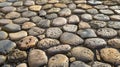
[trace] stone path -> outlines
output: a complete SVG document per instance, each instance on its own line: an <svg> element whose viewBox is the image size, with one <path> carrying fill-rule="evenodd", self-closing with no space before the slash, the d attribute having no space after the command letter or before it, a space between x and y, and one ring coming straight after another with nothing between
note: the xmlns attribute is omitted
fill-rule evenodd
<svg viewBox="0 0 120 67"><path fill-rule="evenodd" d="M120 67L120 13L120 0L0 0L0 67Z"/></svg>

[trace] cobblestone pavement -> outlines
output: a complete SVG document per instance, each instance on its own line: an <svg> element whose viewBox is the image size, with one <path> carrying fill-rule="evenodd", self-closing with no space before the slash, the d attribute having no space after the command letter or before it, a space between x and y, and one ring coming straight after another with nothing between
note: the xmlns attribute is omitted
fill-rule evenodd
<svg viewBox="0 0 120 67"><path fill-rule="evenodd" d="M0 0L0 67L120 67L120 13L120 0Z"/></svg>

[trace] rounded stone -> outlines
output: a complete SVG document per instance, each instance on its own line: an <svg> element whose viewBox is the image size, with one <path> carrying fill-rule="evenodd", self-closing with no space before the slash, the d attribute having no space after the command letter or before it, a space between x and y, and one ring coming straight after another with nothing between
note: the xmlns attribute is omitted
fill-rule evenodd
<svg viewBox="0 0 120 67"><path fill-rule="evenodd" d="M67 24L63 26L63 30L67 32L76 32L77 30L77 26L72 24Z"/></svg>
<svg viewBox="0 0 120 67"><path fill-rule="evenodd" d="M42 7L42 9L49 9L56 12L60 10L60 8L53 8L53 9L55 9L55 10L52 10L53 4L46 4ZM50 8L51 8L51 9ZM51 11L50 11L51 12Z"/></svg>
<svg viewBox="0 0 120 67"><path fill-rule="evenodd" d="M98 5L94 6L96 9L107 9L109 7L106 5Z"/></svg>
<svg viewBox="0 0 120 67"><path fill-rule="evenodd" d="M24 51L18 50L20 49L14 49L16 50L12 51L12 53L8 54L8 61L12 62L16 62L25 60L27 57L27 53Z"/></svg>
<svg viewBox="0 0 120 67"><path fill-rule="evenodd" d="M13 20L8 19L0 19L0 25L5 25L13 22L11 21Z"/></svg>
<svg viewBox="0 0 120 67"><path fill-rule="evenodd" d="M71 10L69 8L66 8L62 9L59 13L60 16L67 16L71 15Z"/></svg>
<svg viewBox="0 0 120 67"><path fill-rule="evenodd" d="M16 47L16 43L13 42L9 40L1 40L0 43L0 50L1 48L0 53L5 54L9 53L10 52Z"/></svg>
<svg viewBox="0 0 120 67"><path fill-rule="evenodd" d="M111 10L107 9L103 10L101 10L99 11L103 14L105 14L110 15L115 13Z"/></svg>
<svg viewBox="0 0 120 67"><path fill-rule="evenodd" d="M38 16L33 16L35 17L31 17L32 22L36 23L36 24L40 22L42 19L42 18Z"/></svg>
<svg viewBox="0 0 120 67"><path fill-rule="evenodd" d="M77 45L81 44L85 41L78 36L78 35L71 33L66 32L62 34L60 38L60 41L65 44L69 44L74 46Z"/></svg>
<svg viewBox="0 0 120 67"><path fill-rule="evenodd" d="M22 38L27 36L27 32L25 31L18 31L20 32L10 33L9 34L9 38L12 40L18 40Z"/></svg>
<svg viewBox="0 0 120 67"><path fill-rule="evenodd" d="M16 12L11 12L7 14L6 14L5 18L9 19L13 19L18 18L21 16L20 13Z"/></svg>
<svg viewBox="0 0 120 67"><path fill-rule="evenodd" d="M105 47L107 44L105 40L101 38L90 38L85 40L85 45L88 47L93 49L98 48Z"/></svg>
<svg viewBox="0 0 120 67"><path fill-rule="evenodd" d="M13 22L17 24L21 24L25 22L27 22L31 19L22 17L20 18L14 19Z"/></svg>
<svg viewBox="0 0 120 67"><path fill-rule="evenodd" d="M58 3L54 4L55 7L60 8L66 8L68 6L65 4L61 3Z"/></svg>
<svg viewBox="0 0 120 67"><path fill-rule="evenodd" d="M49 22L51 21L47 19L43 19L39 21L37 25L42 28L46 28L50 27L51 22Z"/></svg>
<svg viewBox="0 0 120 67"><path fill-rule="evenodd" d="M16 66L17 67L27 67L27 64L25 63L21 63Z"/></svg>
<svg viewBox="0 0 120 67"><path fill-rule="evenodd" d="M108 40L108 45L113 47L116 48L120 48L120 39L116 38Z"/></svg>
<svg viewBox="0 0 120 67"><path fill-rule="evenodd" d="M53 19L58 17L59 16L55 13L51 13L53 14L49 14L45 16L47 19Z"/></svg>
<svg viewBox="0 0 120 67"><path fill-rule="evenodd" d="M20 40L19 40L17 44L19 48L25 50L35 46L38 41L38 39L36 37L32 36L27 36L25 37Z"/></svg>
<svg viewBox="0 0 120 67"><path fill-rule="evenodd" d="M8 33L4 31L0 31L0 40L6 39L8 37Z"/></svg>
<svg viewBox="0 0 120 67"><path fill-rule="evenodd" d="M28 30L28 34L32 36L37 36L44 33L45 31L45 29L37 27L32 27L32 28Z"/></svg>
<svg viewBox="0 0 120 67"><path fill-rule="evenodd" d="M69 9L74 10L72 9L76 9L76 4L72 3L68 5Z"/></svg>
<svg viewBox="0 0 120 67"><path fill-rule="evenodd" d="M52 54L53 54L66 53L70 51L71 50L71 46L66 44L62 45L60 45L53 47L52 47L48 49L47 48L47 53Z"/></svg>
<svg viewBox="0 0 120 67"><path fill-rule="evenodd" d="M80 22L78 21L80 21L78 16L76 15L71 15L68 20L68 23L72 23L75 24Z"/></svg>
<svg viewBox="0 0 120 67"><path fill-rule="evenodd" d="M78 14L82 14L86 12L85 10L81 9L75 9L74 8L73 13Z"/></svg>
<svg viewBox="0 0 120 67"><path fill-rule="evenodd" d="M46 31L46 36L50 38L59 38L62 34L62 30L61 29L56 27L51 27L53 28L48 28Z"/></svg>
<svg viewBox="0 0 120 67"><path fill-rule="evenodd" d="M10 2L1 2L0 4L0 8L1 7L11 6L13 4Z"/></svg>
<svg viewBox="0 0 120 67"><path fill-rule="evenodd" d="M29 67L39 67L44 65L47 64L48 60L48 59L45 52L41 50L37 49L34 49L30 51L28 57L28 63ZM36 63L36 61L37 61L37 62Z"/></svg>
<svg viewBox="0 0 120 67"><path fill-rule="evenodd" d="M94 60L94 54L90 49L83 47L74 47L71 51L71 55L77 59L78 60L85 61L83 62L88 62Z"/></svg>
<svg viewBox="0 0 120 67"><path fill-rule="evenodd" d="M114 64L120 64L120 54L118 50L114 48L104 48L100 50L100 54L102 59L107 62Z"/></svg>
<svg viewBox="0 0 120 67"><path fill-rule="evenodd" d="M25 17L32 17L37 15L37 13L32 11L26 11L22 13L22 16Z"/></svg>
<svg viewBox="0 0 120 67"><path fill-rule="evenodd" d="M102 28L106 26L107 25L106 22L102 21L95 20L90 22L90 26L93 28Z"/></svg>
<svg viewBox="0 0 120 67"><path fill-rule="evenodd" d="M120 25L119 21L109 21L108 23L108 27L116 29L120 29Z"/></svg>
<svg viewBox="0 0 120 67"><path fill-rule="evenodd" d="M117 31L111 28L101 28L97 30L97 34L102 37L105 38L112 38L116 36L117 35Z"/></svg>
<svg viewBox="0 0 120 67"><path fill-rule="evenodd" d="M86 38L97 37L97 36L93 29L85 29L83 30L78 30L77 34L81 36L82 38Z"/></svg>
<svg viewBox="0 0 120 67"><path fill-rule="evenodd" d="M53 56L49 59L48 66L49 67L69 67L69 60L67 56L62 54L58 54L54 56Z"/></svg>
<svg viewBox="0 0 120 67"><path fill-rule="evenodd" d="M44 16L48 13L44 10L40 10L39 12L39 16ZM42 8L43 8L43 7L42 6Z"/></svg>
<svg viewBox="0 0 120 67"><path fill-rule="evenodd" d="M34 6L30 6L29 9L33 11L40 11L42 7L43 6L37 5L32 5Z"/></svg>
<svg viewBox="0 0 120 67"><path fill-rule="evenodd" d="M36 0L36 4L43 5L41 4L45 4L49 1L47 0Z"/></svg>
<svg viewBox="0 0 120 67"><path fill-rule="evenodd" d="M60 8L52 7L54 8L50 7L52 8L48 10L47 13L56 13L60 12L61 9Z"/></svg>
<svg viewBox="0 0 120 67"><path fill-rule="evenodd" d="M17 9L18 12L23 12L28 11L28 8L23 6L19 7Z"/></svg>
<svg viewBox="0 0 120 67"><path fill-rule="evenodd" d="M98 10L93 8L92 9L88 9L87 12L94 15L94 14L98 14Z"/></svg>
<svg viewBox="0 0 120 67"><path fill-rule="evenodd" d="M118 15L114 15L110 16L111 20L115 20L119 21L120 20L120 16Z"/></svg>
<svg viewBox="0 0 120 67"><path fill-rule="evenodd" d="M70 67L92 67L88 65L81 61L75 61L71 63Z"/></svg>
<svg viewBox="0 0 120 67"><path fill-rule="evenodd" d="M46 49L51 47L59 45L61 43L56 39L47 38L40 40L37 45L38 47L42 49Z"/></svg>
<svg viewBox="0 0 120 67"><path fill-rule="evenodd" d="M62 17L58 17L58 18L53 19L52 25L55 26L62 26L66 24L67 23L67 19L66 19Z"/></svg>
<svg viewBox="0 0 120 67"><path fill-rule="evenodd" d="M94 17L94 19L102 21L106 21L110 20L109 16L102 14L96 14Z"/></svg>
<svg viewBox="0 0 120 67"><path fill-rule="evenodd" d="M29 29L36 26L36 24L32 22L26 22L22 24L22 29Z"/></svg>
<svg viewBox="0 0 120 67"><path fill-rule="evenodd" d="M9 6L1 8L1 11L7 13L7 12L11 12L16 11L16 8L12 6Z"/></svg>
<svg viewBox="0 0 120 67"><path fill-rule="evenodd" d="M91 26L86 22L80 22L78 25L79 29L84 29L91 28Z"/></svg>
<svg viewBox="0 0 120 67"><path fill-rule="evenodd" d="M13 6L18 7L24 6L23 5L23 1L17 1L13 3Z"/></svg>
<svg viewBox="0 0 120 67"><path fill-rule="evenodd" d="M0 65L4 63L6 60L6 56L2 55L0 55Z"/></svg>
<svg viewBox="0 0 120 67"><path fill-rule="evenodd" d="M82 14L81 17L82 20L87 21L91 21L93 19L92 16L93 15L87 14Z"/></svg>
<svg viewBox="0 0 120 67"><path fill-rule="evenodd" d="M92 66L93 67L113 67L111 65L107 63L103 63L101 62L95 61Z"/></svg>
<svg viewBox="0 0 120 67"><path fill-rule="evenodd" d="M11 23L6 25L3 27L3 30L10 32L16 32L21 30L21 29L20 25Z"/></svg>
<svg viewBox="0 0 120 67"><path fill-rule="evenodd" d="M30 6L35 5L35 2L34 1L26 0L24 3L25 6Z"/></svg>

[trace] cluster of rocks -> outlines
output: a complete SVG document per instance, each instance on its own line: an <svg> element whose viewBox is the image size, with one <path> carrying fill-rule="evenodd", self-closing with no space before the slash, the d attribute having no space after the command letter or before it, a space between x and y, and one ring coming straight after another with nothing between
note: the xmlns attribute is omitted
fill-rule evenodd
<svg viewBox="0 0 120 67"><path fill-rule="evenodd" d="M119 50L120 46L120 3L118 0L102 0L49 0L0 0L0 67L120 67L120 54Z"/></svg>

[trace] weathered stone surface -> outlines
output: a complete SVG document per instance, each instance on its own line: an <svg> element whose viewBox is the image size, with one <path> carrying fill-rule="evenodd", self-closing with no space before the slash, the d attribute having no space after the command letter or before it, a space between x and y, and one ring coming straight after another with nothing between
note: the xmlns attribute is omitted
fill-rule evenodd
<svg viewBox="0 0 120 67"><path fill-rule="evenodd" d="M25 63L21 63L16 66L17 67L27 67L27 64Z"/></svg>
<svg viewBox="0 0 120 67"><path fill-rule="evenodd" d="M16 62L21 61L27 58L27 53L24 51L20 51L19 49L15 49L13 52L8 55L8 60L11 62Z"/></svg>
<svg viewBox="0 0 120 67"><path fill-rule="evenodd" d="M6 6L8 7L4 7L0 10L6 13L9 12L16 11L16 8L11 6Z"/></svg>
<svg viewBox="0 0 120 67"><path fill-rule="evenodd" d="M14 6L18 7L23 6L23 2L21 1L17 1L13 3L13 7Z"/></svg>
<svg viewBox="0 0 120 67"><path fill-rule="evenodd" d="M110 15L115 13L111 10L107 9L108 10L101 10L99 11L103 14L105 14Z"/></svg>
<svg viewBox="0 0 120 67"><path fill-rule="evenodd" d="M95 34L94 30L90 29L85 29L83 30L78 30L77 34L81 36L82 38L86 38L97 37L96 32Z"/></svg>
<svg viewBox="0 0 120 67"><path fill-rule="evenodd" d="M18 19L14 19L13 22L17 24L21 24L30 20L29 18L16 18Z"/></svg>
<svg viewBox="0 0 120 67"><path fill-rule="evenodd" d="M103 21L97 21L99 20L94 21L94 20L90 22L90 26L93 28L102 28L106 26L107 24L107 23Z"/></svg>
<svg viewBox="0 0 120 67"><path fill-rule="evenodd" d="M67 20L66 19L62 17L58 17L58 18L53 19L52 25L55 26L62 26L66 24L67 22Z"/></svg>
<svg viewBox="0 0 120 67"><path fill-rule="evenodd" d="M20 25L11 23L6 25L2 28L6 31L11 32L16 32L21 30L21 29Z"/></svg>
<svg viewBox="0 0 120 67"><path fill-rule="evenodd" d="M116 29L120 29L120 22L118 21L109 21L108 23L108 27Z"/></svg>
<svg viewBox="0 0 120 67"><path fill-rule="evenodd" d="M6 14L5 18L9 19L13 19L18 18L21 16L20 13L16 12L11 12L7 14Z"/></svg>
<svg viewBox="0 0 120 67"><path fill-rule="evenodd" d="M101 28L97 30L97 34L102 37L105 38L112 38L116 36L117 35L117 31L111 28Z"/></svg>
<svg viewBox="0 0 120 67"><path fill-rule="evenodd" d="M22 24L22 29L29 29L36 26L36 24L32 22L26 22Z"/></svg>
<svg viewBox="0 0 120 67"><path fill-rule="evenodd" d="M83 47L74 47L71 51L71 55L77 59L78 60L85 61L83 62L88 62L94 60L94 54L90 49Z"/></svg>
<svg viewBox="0 0 120 67"><path fill-rule="evenodd" d="M120 20L120 16L118 15L113 15L109 17L113 20Z"/></svg>
<svg viewBox="0 0 120 67"><path fill-rule="evenodd" d="M108 40L108 45L113 47L116 48L120 48L120 39L116 38Z"/></svg>
<svg viewBox="0 0 120 67"><path fill-rule="evenodd" d="M11 6L13 4L10 2L1 2L0 4L0 8L1 7Z"/></svg>
<svg viewBox="0 0 120 67"><path fill-rule="evenodd" d="M47 50L48 53L51 54L52 54L65 53L71 50L71 46L66 44L62 45L60 45L53 47L52 47L48 49Z"/></svg>
<svg viewBox="0 0 120 67"><path fill-rule="evenodd" d="M6 39L8 37L8 33L4 31L0 31L0 40Z"/></svg>
<svg viewBox="0 0 120 67"><path fill-rule="evenodd" d="M91 26L86 22L80 22L78 25L79 29L84 29L91 28Z"/></svg>
<svg viewBox="0 0 120 67"><path fill-rule="evenodd" d="M0 25L5 25L13 22L11 21L13 20L8 19L0 19Z"/></svg>
<svg viewBox="0 0 120 67"><path fill-rule="evenodd" d="M92 9L88 9L87 12L91 14L98 14L98 10L93 8Z"/></svg>
<svg viewBox="0 0 120 67"><path fill-rule="evenodd" d="M94 19L102 21L106 21L110 20L109 16L102 14L96 14L94 17Z"/></svg>
<svg viewBox="0 0 120 67"><path fill-rule="evenodd" d="M88 14L82 14L81 17L82 20L87 21L91 21L92 19L92 15Z"/></svg>
<svg viewBox="0 0 120 67"><path fill-rule="evenodd" d="M38 39L36 37L32 36L27 36L25 37L20 40L19 41L17 44L19 48L25 50L35 46L38 41Z"/></svg>
<svg viewBox="0 0 120 67"><path fill-rule="evenodd" d="M71 15L71 10L69 8L66 8L62 9L59 13L60 16L67 16Z"/></svg>
<svg viewBox="0 0 120 67"><path fill-rule="evenodd" d="M75 62L71 63L70 67L92 67L88 65L81 61L73 61Z"/></svg>
<svg viewBox="0 0 120 67"><path fill-rule="evenodd" d="M40 40L37 45L38 47L42 49L46 49L51 47L59 45L61 43L59 41L55 39L46 38L41 40Z"/></svg>
<svg viewBox="0 0 120 67"><path fill-rule="evenodd" d="M1 40L0 43L0 53L6 54L10 52L16 47L16 43L13 42L9 40Z"/></svg>
<svg viewBox="0 0 120 67"><path fill-rule="evenodd" d="M114 64L120 64L120 54L118 50L114 48L104 48L100 50L100 54L102 59L107 62Z"/></svg>
<svg viewBox="0 0 120 67"><path fill-rule="evenodd" d="M11 40L18 40L22 38L27 36L28 35L26 31L18 31L20 32L10 33L9 32L9 36Z"/></svg>
<svg viewBox="0 0 120 67"><path fill-rule="evenodd" d="M53 27L49 28L46 30L46 36L52 38L59 38L62 34L62 30L59 28L55 27L51 28Z"/></svg>
<svg viewBox="0 0 120 67"><path fill-rule="evenodd" d="M2 55L0 55L0 65L4 63L6 60L6 56Z"/></svg>
<svg viewBox="0 0 120 67"><path fill-rule="evenodd" d="M24 3L25 6L30 6L35 5L35 2L34 1L26 0Z"/></svg>
<svg viewBox="0 0 120 67"><path fill-rule="evenodd" d="M28 34L32 36L36 36L44 33L45 31L45 29L37 27L32 27L28 32Z"/></svg>
<svg viewBox="0 0 120 67"><path fill-rule="evenodd" d="M49 59L48 66L49 67L61 67L59 66L65 67L69 67L69 61L67 57L68 56L66 56L62 54L58 54L54 56L53 56Z"/></svg>
<svg viewBox="0 0 120 67"><path fill-rule="evenodd" d="M96 61L95 61L92 66L93 67L113 67L109 64L100 62Z"/></svg>
<svg viewBox="0 0 120 67"><path fill-rule="evenodd" d="M75 24L80 22L78 21L80 21L78 16L76 15L71 15L69 18L68 23L69 23L73 24L71 23Z"/></svg>
<svg viewBox="0 0 120 67"><path fill-rule="evenodd" d="M50 27L51 22L49 22L51 21L47 19L43 19L39 21L37 25L42 28L46 28Z"/></svg>
<svg viewBox="0 0 120 67"><path fill-rule="evenodd" d="M34 6L30 6L29 9L33 11L40 11L42 7L43 6L37 5L32 5Z"/></svg>
<svg viewBox="0 0 120 67"><path fill-rule="evenodd" d="M98 48L105 47L107 44L105 40L101 38L90 38L85 40L85 45L88 47L93 49Z"/></svg>
<svg viewBox="0 0 120 67"><path fill-rule="evenodd" d="M48 59L45 52L41 50L37 49L32 49L34 50L31 50L28 56L28 61L29 67L39 67L43 65L47 64L48 60Z"/></svg>
<svg viewBox="0 0 120 67"><path fill-rule="evenodd" d="M23 12L22 15L24 17L32 17L37 15L37 13L32 11L25 11L27 12Z"/></svg>
<svg viewBox="0 0 120 67"><path fill-rule="evenodd" d="M73 46L78 45L83 43L83 39L81 39L78 35L71 33L66 32L62 34L60 38L60 41L63 43L73 45Z"/></svg>
<svg viewBox="0 0 120 67"><path fill-rule="evenodd" d="M67 32L76 32L77 30L77 26L72 24L67 24L63 26L63 30Z"/></svg>

